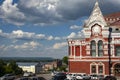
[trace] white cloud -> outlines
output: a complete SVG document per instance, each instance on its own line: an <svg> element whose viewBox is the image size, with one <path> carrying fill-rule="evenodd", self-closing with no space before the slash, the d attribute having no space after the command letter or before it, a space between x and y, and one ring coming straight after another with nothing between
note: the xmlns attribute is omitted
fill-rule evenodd
<svg viewBox="0 0 120 80"><path fill-rule="evenodd" d="M61 38L59 37L55 37L55 40L61 40Z"/></svg>
<svg viewBox="0 0 120 80"><path fill-rule="evenodd" d="M0 36L12 39L23 40L50 40L48 41L53 40L61 40L61 38L59 37L54 37L51 35L40 34L36 34L33 32L25 32L21 30L15 30L10 33L5 33L1 31L3 30L0 30Z"/></svg>
<svg viewBox="0 0 120 80"><path fill-rule="evenodd" d="M69 27L71 28L69 29L80 29L81 27L82 26L73 25Z"/></svg>
<svg viewBox="0 0 120 80"><path fill-rule="evenodd" d="M15 3L16 4L12 4L13 2L13 0L4 0L3 4L0 6L0 18L2 18L9 23L11 23L17 25L22 25L25 23L23 21L25 18L24 14L18 10L20 9L17 8L17 4Z"/></svg>
<svg viewBox="0 0 120 80"><path fill-rule="evenodd" d="M18 3L14 3L13 0L4 0L4 1L0 6L0 18L9 23L16 25L24 25L26 23L30 23L36 25L34 24L38 25L47 24L56 24L56 23L68 21L75 20L83 16L87 16L90 15L90 9L91 11L96 0L90 0L92 1L86 0L19 0ZM99 2L99 3L103 11L108 14L108 13L120 11L120 1L118 0L112 1L114 0L106 0ZM67 4L67 5L64 4L68 3ZM113 5L115 6L110 6ZM112 10L109 10L110 9Z"/></svg>
<svg viewBox="0 0 120 80"><path fill-rule="evenodd" d="M85 37L82 29L81 31L80 31L76 33L75 32L69 33L71 34L66 37L68 38L84 38Z"/></svg>
<svg viewBox="0 0 120 80"><path fill-rule="evenodd" d="M44 39L45 38L45 34L37 34L36 37L38 39Z"/></svg>
<svg viewBox="0 0 120 80"><path fill-rule="evenodd" d="M14 31L11 33L11 37L16 38L26 38L24 37L28 38L32 38L35 34L36 33L24 32L21 30L16 30L18 31Z"/></svg>
<svg viewBox="0 0 120 80"><path fill-rule="evenodd" d="M75 38L76 37L76 33L74 32L73 32L66 38Z"/></svg>
<svg viewBox="0 0 120 80"><path fill-rule="evenodd" d="M49 40L53 40L55 38L52 36L50 36L46 39Z"/></svg>
<svg viewBox="0 0 120 80"><path fill-rule="evenodd" d="M60 43L56 43L53 45L53 49L59 49L64 47L67 46L67 42L64 42Z"/></svg>
<svg viewBox="0 0 120 80"><path fill-rule="evenodd" d="M31 41L32 42L27 42L21 45L14 45L13 47L16 49L30 49L28 48L32 49L38 47L36 46L40 46L42 45L37 42Z"/></svg>
<svg viewBox="0 0 120 80"><path fill-rule="evenodd" d="M0 33L2 33L2 30L0 28Z"/></svg>

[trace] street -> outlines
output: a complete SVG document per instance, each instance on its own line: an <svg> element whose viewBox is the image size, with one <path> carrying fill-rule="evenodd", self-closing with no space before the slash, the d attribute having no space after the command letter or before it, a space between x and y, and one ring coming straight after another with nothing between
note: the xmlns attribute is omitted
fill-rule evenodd
<svg viewBox="0 0 120 80"><path fill-rule="evenodd" d="M39 74L36 76L41 77L42 77L46 79L46 80L50 80L52 78L51 74Z"/></svg>

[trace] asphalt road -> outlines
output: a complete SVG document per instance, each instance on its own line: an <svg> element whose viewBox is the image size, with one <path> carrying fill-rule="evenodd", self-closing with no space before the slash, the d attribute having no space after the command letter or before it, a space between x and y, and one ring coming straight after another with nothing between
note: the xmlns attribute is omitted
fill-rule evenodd
<svg viewBox="0 0 120 80"><path fill-rule="evenodd" d="M51 74L40 74L36 75L36 77L40 77L40 80L51 80L52 77ZM16 80L20 80L20 78L16 78L18 79L14 79ZM30 78L33 76L29 77ZM33 77L35 77L34 75Z"/></svg>
<svg viewBox="0 0 120 80"><path fill-rule="evenodd" d="M50 80L52 78L51 74L41 74L37 75L37 76L45 78L46 80Z"/></svg>

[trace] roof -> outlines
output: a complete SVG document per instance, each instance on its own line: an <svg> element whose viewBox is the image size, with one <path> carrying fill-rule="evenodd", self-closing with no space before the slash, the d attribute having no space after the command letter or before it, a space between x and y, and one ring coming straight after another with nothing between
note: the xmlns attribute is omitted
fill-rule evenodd
<svg viewBox="0 0 120 80"><path fill-rule="evenodd" d="M32 62L26 63L28 62L18 62L18 64L17 62L18 66L35 66L39 64L39 63Z"/></svg>
<svg viewBox="0 0 120 80"><path fill-rule="evenodd" d="M118 18L119 17L120 19L120 12L115 12L117 13L113 13L105 15L104 17L106 17L109 18L107 17L114 18Z"/></svg>
<svg viewBox="0 0 120 80"><path fill-rule="evenodd" d="M104 16L105 19L108 25L113 26L117 26L115 27L120 28L120 12L115 12L117 13L112 13Z"/></svg>

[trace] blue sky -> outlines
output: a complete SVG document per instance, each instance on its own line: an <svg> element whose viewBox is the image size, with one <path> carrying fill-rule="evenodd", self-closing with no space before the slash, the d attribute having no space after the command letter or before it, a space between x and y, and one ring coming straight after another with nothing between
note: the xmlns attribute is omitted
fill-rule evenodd
<svg viewBox="0 0 120 80"><path fill-rule="evenodd" d="M94 6L96 0L0 0L0 57L46 57L61 58L67 55L68 54L67 39L68 38L73 38L77 37L77 38L81 37L82 33L81 30L85 20L87 19L91 12ZM120 11L120 0L98 0L99 2L100 7L104 15L111 13L118 12Z"/></svg>

